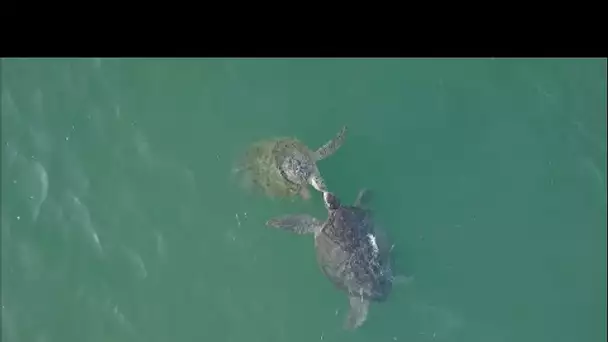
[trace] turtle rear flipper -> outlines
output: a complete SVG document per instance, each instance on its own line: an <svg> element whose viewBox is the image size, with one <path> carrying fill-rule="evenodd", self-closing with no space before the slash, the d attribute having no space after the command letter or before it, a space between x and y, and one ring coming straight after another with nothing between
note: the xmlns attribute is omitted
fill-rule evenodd
<svg viewBox="0 0 608 342"><path fill-rule="evenodd" d="M342 128L334 138L326 143L314 152L315 159L318 161L324 159L333 154L340 148L344 141L345 135L347 130L347 126L343 126Z"/></svg>
<svg viewBox="0 0 608 342"><path fill-rule="evenodd" d="M369 309L369 300L360 297L354 296L349 296L349 305L350 303L349 311L344 323L344 328L348 330L353 330L359 327L364 323L367 318Z"/></svg>
<svg viewBox="0 0 608 342"><path fill-rule="evenodd" d="M279 228L290 231L297 234L312 234L321 229L323 223L317 219L309 215L305 214L300 214L296 215L289 215L277 217L271 219L266 222L266 225L270 227Z"/></svg>

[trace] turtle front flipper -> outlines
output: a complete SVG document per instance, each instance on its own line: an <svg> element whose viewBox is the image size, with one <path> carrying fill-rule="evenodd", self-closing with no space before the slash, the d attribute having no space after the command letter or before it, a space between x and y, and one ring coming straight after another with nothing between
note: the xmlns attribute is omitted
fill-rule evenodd
<svg viewBox="0 0 608 342"><path fill-rule="evenodd" d="M340 148L344 141L346 132L347 130L347 126L343 126L336 136L325 144L315 151L315 159L318 161L326 158L336 152Z"/></svg>
<svg viewBox="0 0 608 342"><path fill-rule="evenodd" d="M369 307L369 300L360 297L354 296L349 296L349 305L350 303L349 311L344 323L344 328L348 330L353 330L361 326L366 320L368 315Z"/></svg>
<svg viewBox="0 0 608 342"><path fill-rule="evenodd" d="M277 217L271 219L266 222L267 227L279 228L290 231L297 234L310 234L314 233L321 228L323 223L317 219L309 215L305 214L301 214L297 215L289 215Z"/></svg>

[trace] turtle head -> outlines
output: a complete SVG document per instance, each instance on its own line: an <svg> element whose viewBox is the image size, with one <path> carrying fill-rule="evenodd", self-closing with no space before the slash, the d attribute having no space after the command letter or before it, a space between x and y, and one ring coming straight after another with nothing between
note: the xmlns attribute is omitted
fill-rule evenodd
<svg viewBox="0 0 608 342"><path fill-rule="evenodd" d="M323 197L325 204L326 208L329 210L337 210L340 206L340 202L338 198L332 193L327 191L323 193Z"/></svg>
<svg viewBox="0 0 608 342"><path fill-rule="evenodd" d="M313 172L311 176L309 177L308 181L317 191L322 192L326 192L327 190L326 186L323 179L322 178L318 173L319 172Z"/></svg>

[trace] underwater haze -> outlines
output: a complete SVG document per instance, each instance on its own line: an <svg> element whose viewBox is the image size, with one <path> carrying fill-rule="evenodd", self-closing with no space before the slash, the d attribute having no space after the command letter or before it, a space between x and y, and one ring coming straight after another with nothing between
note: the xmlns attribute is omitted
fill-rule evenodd
<svg viewBox="0 0 608 342"><path fill-rule="evenodd" d="M323 341L606 342L606 59L1 59L2 98L1 298L3 342L138 342L197 341L298 342ZM329 189L350 205L363 187L373 190L373 213L390 238L396 273L413 277L411 283L395 285L386 302L371 304L367 321L354 332L341 328L349 306L347 296L324 277L316 262L313 238L266 227L265 221L277 215L301 213L327 218L321 194L310 187L311 198L273 198L245 189L234 172L236 161L253 141L283 136L297 137L313 150L332 138L344 124L349 127L343 146L333 155L317 163Z"/></svg>

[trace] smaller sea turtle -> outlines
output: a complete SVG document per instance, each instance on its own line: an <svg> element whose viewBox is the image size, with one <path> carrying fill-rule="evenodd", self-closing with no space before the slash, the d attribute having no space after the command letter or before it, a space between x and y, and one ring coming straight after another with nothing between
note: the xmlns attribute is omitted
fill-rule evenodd
<svg viewBox="0 0 608 342"><path fill-rule="evenodd" d="M350 305L349 312L343 325L348 330L357 328L363 324L367 317L370 301L382 302L386 300L392 289L392 285L395 280L408 281L409 277L399 276L393 277L389 254L390 250L384 233L373 220L371 211L366 206L369 201L370 192L364 189L360 191L358 196L353 206L342 205L337 197L329 192L324 192L323 196L328 215L327 220L323 222L307 214L287 215L274 218L266 222L267 226L284 229L299 234L314 234L316 255L317 261L323 273L339 289L347 293Z"/></svg>
<svg viewBox="0 0 608 342"><path fill-rule="evenodd" d="M259 141L249 147L236 170L242 174L245 185L261 190L267 195L273 197L290 197L298 194L305 199L310 199L308 184L312 185L317 191L326 191L326 186L324 180L320 173L316 163L335 153L343 143L347 129L345 125L333 139L329 141L315 151L311 151L308 147L299 140L293 137L284 137Z"/></svg>

